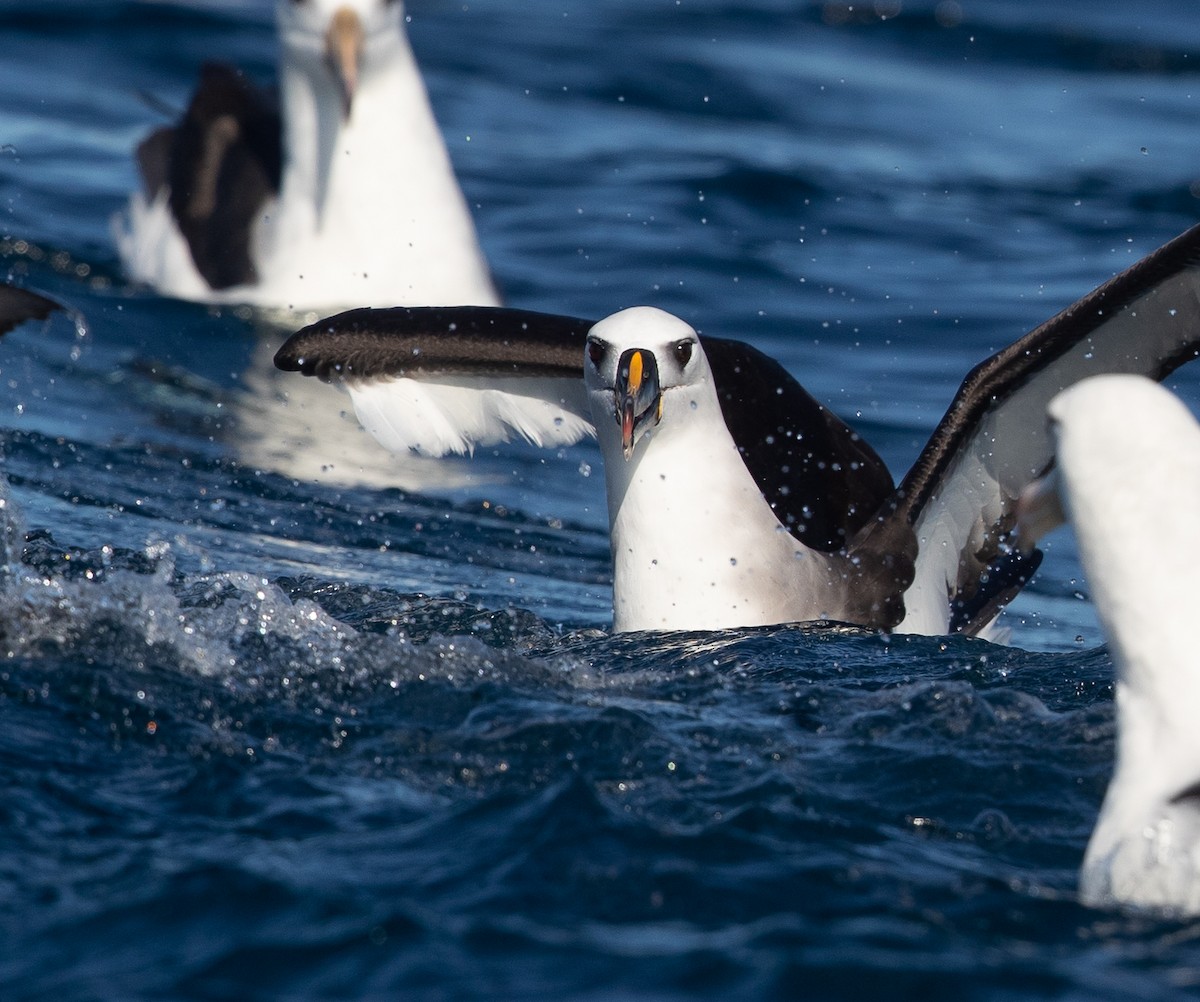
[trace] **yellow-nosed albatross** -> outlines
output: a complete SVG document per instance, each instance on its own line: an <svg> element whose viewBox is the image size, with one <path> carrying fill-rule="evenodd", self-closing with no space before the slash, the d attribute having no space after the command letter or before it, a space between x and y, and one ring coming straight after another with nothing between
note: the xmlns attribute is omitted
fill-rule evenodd
<svg viewBox="0 0 1200 1002"><path fill-rule="evenodd" d="M184 117L176 126L156 130L137 150L145 191L133 194L127 215L115 224L118 248L128 275L168 295L205 302L239 302L283 310L329 309L354 305L394 305L399 303L492 305L499 302L407 36L402 0L276 0L280 52L278 101L226 65L208 64Z"/></svg>
<svg viewBox="0 0 1200 1002"><path fill-rule="evenodd" d="M1139 376L1109 375L1086 380L1055 397L1048 408L1057 468L1023 494L1018 509L1020 529L1030 542L1065 517L1073 527L1086 581L1116 669L1117 765L1085 855L1080 878L1080 895L1085 904L1106 907L1122 904L1173 914L1200 915L1200 659L1197 655L1195 608L1200 591L1200 428L1186 407L1167 390Z"/></svg>
<svg viewBox="0 0 1200 1002"><path fill-rule="evenodd" d="M1096 373L1128 371L1160 379L1200 351L1200 227L1194 227L972 370L899 488L870 446L815 400L777 363L744 343L704 336L662 311L641 307L598 322L514 310L454 308L355 310L318 322L294 334L275 356L278 367L346 383L363 426L389 448L443 454L503 440L514 432L539 445L566 444L596 433L604 456L614 559L614 629L715 629L827 618L879 629L930 634L981 631L1036 569L1041 554L1024 555L1011 546L1016 498L1052 463L1052 445L1044 421L1045 406L1063 388Z"/></svg>

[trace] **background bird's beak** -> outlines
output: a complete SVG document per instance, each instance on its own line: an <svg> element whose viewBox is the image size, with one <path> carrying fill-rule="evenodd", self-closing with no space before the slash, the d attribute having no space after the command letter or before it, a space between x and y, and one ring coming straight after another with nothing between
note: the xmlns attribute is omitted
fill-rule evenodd
<svg viewBox="0 0 1200 1002"><path fill-rule="evenodd" d="M614 389L616 401L616 419L620 426L624 458L629 461L636 441L649 429L658 423L662 415L662 397L656 360L653 353L637 348L625 350L619 361Z"/></svg>
<svg viewBox="0 0 1200 1002"><path fill-rule="evenodd" d="M326 34L326 61L339 84L343 99L343 115L347 120L350 116L353 100L358 84L359 70L364 44L364 31L358 15L349 7L341 7L334 13Z"/></svg>
<svg viewBox="0 0 1200 1002"><path fill-rule="evenodd" d="M1059 486L1059 476L1057 466L1038 479L1029 484L1020 494L1016 507L1016 545L1023 552L1031 552L1042 537L1066 521Z"/></svg>

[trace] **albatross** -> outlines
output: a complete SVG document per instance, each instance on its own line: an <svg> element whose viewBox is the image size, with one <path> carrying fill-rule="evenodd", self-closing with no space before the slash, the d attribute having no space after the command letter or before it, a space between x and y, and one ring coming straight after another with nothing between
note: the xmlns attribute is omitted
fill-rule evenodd
<svg viewBox="0 0 1200 1002"><path fill-rule="evenodd" d="M1093 374L1125 371L1159 379L1200 352L1200 227L1192 228L970 371L932 436L898 487L870 445L812 397L778 363L745 343L698 334L683 321L650 307L626 310L599 321L496 308L356 309L313 324L291 336L276 355L276 366L347 386L362 425L387 448L437 455L471 450L516 435L542 446L568 444L594 433L603 453L614 564L614 631L714 629L825 619L898 632L979 634L1033 574L1041 555L1013 547L1016 499L1053 461L1044 408L1059 391Z"/></svg>
<svg viewBox="0 0 1200 1002"><path fill-rule="evenodd" d="M1171 914L1200 915L1200 668L1194 624L1196 599L1200 590L1200 427L1179 398L1141 376L1112 375L1089 378L1055 397L1048 408L1057 468L1025 491L1018 506L1022 543L1027 546L1064 519L1073 527L1086 582L1116 669L1117 764L1081 867L1080 899L1092 906L1128 905Z"/></svg>
<svg viewBox="0 0 1200 1002"><path fill-rule="evenodd" d="M276 0L276 17L280 46L278 97L253 85L237 70L222 64L207 64L182 121L154 132L137 149L143 185L113 229L128 276L168 295L202 302L237 302L284 311L327 310L353 305L412 303L497 304L499 300L408 40L403 0Z"/></svg>

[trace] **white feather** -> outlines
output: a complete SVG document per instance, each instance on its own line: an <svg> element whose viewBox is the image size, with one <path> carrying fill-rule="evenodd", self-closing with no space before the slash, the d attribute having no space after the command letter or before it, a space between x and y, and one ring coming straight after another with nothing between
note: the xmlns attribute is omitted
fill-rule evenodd
<svg viewBox="0 0 1200 1002"><path fill-rule="evenodd" d="M961 555L966 547L982 539L984 529L1001 517L1003 492L987 458L968 448L958 459L946 479L946 489L931 498L915 528L919 546L913 582L904 594L906 615L896 632L929 635L945 634L950 622L950 596L955 592ZM1030 470L1027 476L1031 477L1037 472Z"/></svg>
<svg viewBox="0 0 1200 1002"><path fill-rule="evenodd" d="M149 202L141 192L132 194L126 215L115 217L113 223L113 235L127 275L133 281L152 287L164 295L187 300L205 300L213 293L196 268L189 249L174 220L168 202L169 194L163 189Z"/></svg>
<svg viewBox="0 0 1200 1002"><path fill-rule="evenodd" d="M461 378L436 380L405 378L348 384L357 416L365 429L389 450L402 453L412 451L429 456L471 453L475 447L508 442L514 435L540 447L570 445L594 433L580 381L530 378L509 378L500 383Z"/></svg>

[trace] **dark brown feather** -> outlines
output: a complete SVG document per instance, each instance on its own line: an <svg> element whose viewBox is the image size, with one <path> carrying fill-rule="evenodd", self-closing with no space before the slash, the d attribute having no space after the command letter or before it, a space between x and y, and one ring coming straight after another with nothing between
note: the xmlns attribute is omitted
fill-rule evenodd
<svg viewBox="0 0 1200 1002"><path fill-rule="evenodd" d="M62 309L61 304L34 292L6 284L0 283L0 335L6 334L21 323L33 319L45 319L53 311Z"/></svg>
<svg viewBox="0 0 1200 1002"><path fill-rule="evenodd" d="M712 368L724 419L746 465L781 522L798 539L811 548L827 552L843 548L892 493L894 486L891 474L878 454L851 428L809 394L778 362L743 342L703 336L702 343Z"/></svg>
<svg viewBox="0 0 1200 1002"><path fill-rule="evenodd" d="M382 309L363 308L347 311L311 324L292 335L275 355L275 366L286 371L295 371L324 380L362 381L411 375L546 376L583 377L584 343L593 321L520 310L489 307L398 307Z"/></svg>
<svg viewBox="0 0 1200 1002"><path fill-rule="evenodd" d="M282 166L282 123L274 96L250 83L240 71L223 64L209 63L202 68L199 84L183 117L177 126L155 130L138 148L138 159L144 186L151 197L167 187L172 213L200 274L213 290L251 283L258 279L250 253L253 226L264 204L279 191Z"/></svg>

